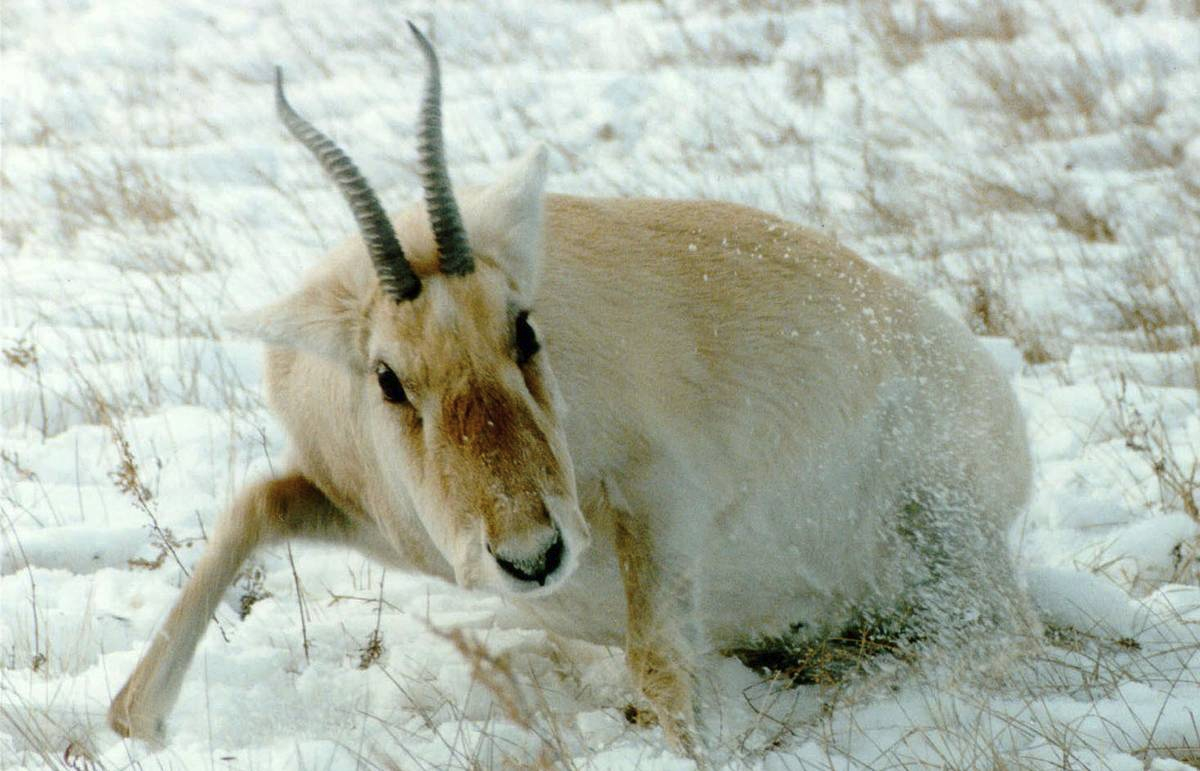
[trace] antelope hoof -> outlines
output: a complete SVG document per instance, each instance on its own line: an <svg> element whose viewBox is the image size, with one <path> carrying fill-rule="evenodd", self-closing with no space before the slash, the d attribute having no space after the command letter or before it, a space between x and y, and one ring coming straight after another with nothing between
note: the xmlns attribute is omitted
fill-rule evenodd
<svg viewBox="0 0 1200 771"><path fill-rule="evenodd" d="M663 694L655 694L649 697L650 707L628 705L624 712L627 722L644 727L660 726L669 748L675 753L691 759L697 763L698 768L703 768L704 746L697 728L698 724L694 718L695 712L691 699L679 699L677 694L671 694L677 698L663 698Z"/></svg>
<svg viewBox="0 0 1200 771"><path fill-rule="evenodd" d="M669 747L676 753L692 760L696 763L698 768L706 768L702 744L698 739L697 731L695 725L690 721L676 717L667 717L659 716L659 722L662 728Z"/></svg>
<svg viewBox="0 0 1200 771"><path fill-rule="evenodd" d="M108 725L121 737L141 740L153 746L163 746L165 737L165 721L162 715L140 707L133 696L124 688L113 701L107 713Z"/></svg>

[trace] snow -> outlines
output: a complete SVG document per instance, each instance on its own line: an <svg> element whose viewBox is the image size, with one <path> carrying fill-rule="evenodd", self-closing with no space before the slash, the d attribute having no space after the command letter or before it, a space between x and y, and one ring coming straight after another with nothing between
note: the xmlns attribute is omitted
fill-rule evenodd
<svg viewBox="0 0 1200 771"><path fill-rule="evenodd" d="M423 70L402 23L410 17L429 30L444 62L447 147L456 183L487 181L491 169L540 140L552 149L550 189L580 194L714 197L761 207L832 234L877 264L903 275L975 327L1017 388L1037 461L1037 494L1013 535L1024 578L1055 644L987 662L991 677L964 677L937 664L842 689L781 688L728 658L708 662L703 690L714 765L774 769L924 766L1180 770L1200 759L1200 391L1200 14L1184 0L1006 0L996 3L933 0L864 4L689 0L659 2L265 3L11 0L4 6L0 250L0 769L98 765L108 768L489 767L552 759L598 769L692 769L666 749L659 728L630 726L623 710L635 698L620 651L521 626L501 599L381 568L360 555L297 543L258 554L216 614L170 718L165 749L121 740L104 725L104 710L167 611L219 512L239 486L279 462L286 439L262 402L259 348L222 331L221 318L276 297L351 227L348 216L303 149L287 138L272 114L271 64L285 65L292 102L349 149L390 207L415 197L413 118ZM467 632L511 666L518 713L482 684L447 634Z"/></svg>

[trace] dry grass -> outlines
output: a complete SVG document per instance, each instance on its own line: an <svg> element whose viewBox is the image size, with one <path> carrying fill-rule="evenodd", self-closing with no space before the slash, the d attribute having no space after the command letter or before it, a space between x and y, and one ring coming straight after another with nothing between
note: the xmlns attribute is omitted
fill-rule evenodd
<svg viewBox="0 0 1200 771"><path fill-rule="evenodd" d="M1026 22L1020 5L1010 2L981 2L977 0L959 0L953 3L930 3L920 0L899 4L890 0L868 0L861 4L863 26L873 39L885 61L893 68L904 68L922 59L928 47L958 40L986 40L1010 43L1024 31Z"/></svg>
<svg viewBox="0 0 1200 771"><path fill-rule="evenodd" d="M1117 329L1134 333L1136 350L1165 353L1200 349L1200 267L1186 259L1172 263L1152 244L1142 243L1119 267L1114 282L1094 282L1087 290L1106 305L1117 316ZM1200 388L1200 355L1192 353L1193 387Z"/></svg>
<svg viewBox="0 0 1200 771"><path fill-rule="evenodd" d="M772 61L774 52L785 39L785 30L783 25L768 17L755 37L748 39L722 27L714 27L702 18L697 18L694 13L669 3L662 3L660 7L663 17L670 25L672 33L663 48L656 50L652 47L647 52L648 65L655 67L676 66L735 67L748 68L765 65Z"/></svg>
<svg viewBox="0 0 1200 771"><path fill-rule="evenodd" d="M440 745L442 759L432 762L424 756L406 750L404 737L387 730L395 745L391 747L381 746L361 756L371 767L395 771L399 769L469 769L500 768L548 770L577 768L575 748L581 744L575 728L550 705L543 685L533 673L524 673L510 655L495 652L474 632L456 628L442 629L429 625L429 630L434 637L448 644L469 667L472 675L472 689L481 688L488 701L486 718L467 717L461 704L479 700L475 694L445 694L432 706L411 695L408 687L394 676L377 656L368 665L379 669L395 686L399 694L414 705L429 731ZM505 723L504 729L492 736L493 724ZM368 642L379 639L377 629ZM450 726L458 726L452 733L444 730Z"/></svg>
<svg viewBox="0 0 1200 771"><path fill-rule="evenodd" d="M976 334L992 337L1002 337L1011 339L1020 351L1025 362L1030 365L1044 364L1060 357L1047 345L1047 335L1024 316L1019 304L1009 299L1012 290L1005 287L1003 279L991 271L979 269L966 284L967 296L964 303L967 310L967 323Z"/></svg>
<svg viewBox="0 0 1200 771"><path fill-rule="evenodd" d="M196 216L195 208L183 193L172 188L164 179L138 159L121 159L111 157L95 163L79 160L66 174L50 176L46 181L54 197L54 211L58 212L60 233L72 240L84 229L99 227L120 232L135 223L152 230L185 216Z"/></svg>
<svg viewBox="0 0 1200 771"><path fill-rule="evenodd" d="M1146 459L1158 483L1159 495L1158 507L1165 512L1181 510L1200 524L1200 458L1193 448L1177 447L1171 439L1171 432L1165 424L1161 415L1145 415L1127 399L1127 382L1125 374L1120 374L1120 389L1110 403L1117 430L1124 439L1125 447Z"/></svg>
<svg viewBox="0 0 1200 771"><path fill-rule="evenodd" d="M103 771L105 767L96 760L96 751L92 739L95 727L74 721L63 721L61 717L24 700L17 689L18 684L10 680L4 672L0 672L0 685L6 697L0 704L0 726L19 743L18 747L31 752L40 762L42 768L66 771ZM130 764L129 769L140 768L140 764Z"/></svg>

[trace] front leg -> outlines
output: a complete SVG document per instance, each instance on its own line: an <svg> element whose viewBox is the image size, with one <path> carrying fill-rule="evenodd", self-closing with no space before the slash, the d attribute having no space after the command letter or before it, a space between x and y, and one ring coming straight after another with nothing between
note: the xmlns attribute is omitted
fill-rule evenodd
<svg viewBox="0 0 1200 771"><path fill-rule="evenodd" d="M615 546L627 604L626 657L635 685L651 704L668 740L674 749L696 759L698 750L694 693L695 667L694 651L696 639L691 565L678 560L684 555L666 555L655 544L649 528L632 514L612 486L605 483L603 492L615 524Z"/></svg>
<svg viewBox="0 0 1200 771"><path fill-rule="evenodd" d="M235 578L246 558L260 545L293 536L348 543L367 551L380 539L370 537L369 528L342 513L309 481L298 473L255 483L244 489L220 521L204 553L187 582L178 601L122 689L113 700L108 713L108 723L118 734L157 743L162 739L164 719L174 703L195 650L222 595Z"/></svg>

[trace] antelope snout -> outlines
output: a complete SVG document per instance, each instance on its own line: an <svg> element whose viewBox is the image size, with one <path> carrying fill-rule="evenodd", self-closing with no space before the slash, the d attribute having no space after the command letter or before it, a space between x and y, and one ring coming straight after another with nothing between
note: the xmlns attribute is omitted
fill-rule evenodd
<svg viewBox="0 0 1200 771"><path fill-rule="evenodd" d="M524 588L532 588L533 583L542 588L562 567L566 550L561 532L556 525L549 525L536 539L526 538L488 542L487 549L503 573L521 583Z"/></svg>

